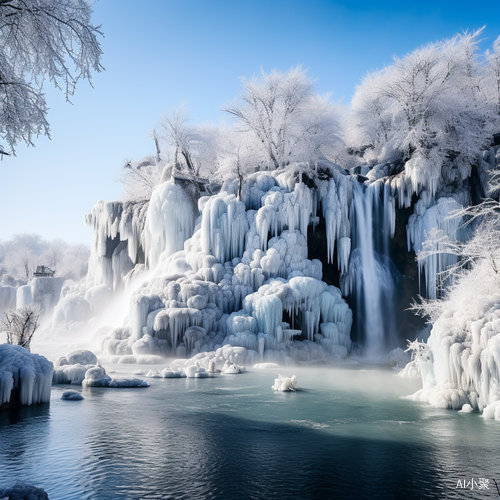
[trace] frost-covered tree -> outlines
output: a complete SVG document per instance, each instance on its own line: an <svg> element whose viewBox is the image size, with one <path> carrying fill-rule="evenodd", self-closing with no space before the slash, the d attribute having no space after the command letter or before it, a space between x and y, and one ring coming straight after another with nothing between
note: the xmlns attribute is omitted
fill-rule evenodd
<svg viewBox="0 0 500 500"><path fill-rule="evenodd" d="M496 109L497 114L500 115L500 35L494 43L491 51L487 51L486 56L487 61L486 74L488 85L489 96Z"/></svg>
<svg viewBox="0 0 500 500"><path fill-rule="evenodd" d="M365 158L378 162L391 161L403 165L406 176L410 179L415 193L424 188L435 194L442 177L446 184L469 177L472 165L485 147L489 145L495 126L492 120L492 110L485 95L484 81L484 69L478 58L477 52L478 38L482 30L472 33L465 33L448 40L427 45L416 50L402 58L396 58L393 64L383 70L367 75L357 90L352 103L352 113L350 123L350 134L356 147L366 149Z"/></svg>
<svg viewBox="0 0 500 500"><path fill-rule="evenodd" d="M173 154L175 167L178 172L184 171L195 178L198 177L208 176L216 170L218 155L217 149L218 137L219 132L217 127L212 125L198 126L190 125L186 109L186 104L182 103L177 109L171 110L163 116L161 125L165 133L164 138L169 146L173 148Z"/></svg>
<svg viewBox="0 0 500 500"><path fill-rule="evenodd" d="M27 307L23 307L23 308L15 310L4 311L0 319L0 329L6 332L7 343L21 346L29 351L32 338L39 325L40 312L35 308Z"/></svg>
<svg viewBox="0 0 500 500"><path fill-rule="evenodd" d="M127 160L123 168L121 179L124 189L124 193L126 201L134 201L149 200L152 192L161 179L166 162L157 159L156 157L150 156L138 161Z"/></svg>
<svg viewBox="0 0 500 500"><path fill-rule="evenodd" d="M269 73L262 71L260 77L255 77L250 80L242 77L243 90L237 99L224 107L224 111L237 118L237 125L240 129L251 133L265 165L273 169L281 168L295 161L310 161L323 157L322 148L337 140L338 126L335 107L329 102L329 96L320 96L314 90L314 81L298 66L283 73L276 70Z"/></svg>
<svg viewBox="0 0 500 500"><path fill-rule="evenodd" d="M87 271L89 255L89 248L82 244L71 245L60 239L49 241L42 239L40 235L34 234L19 234L4 242L0 240L0 282L16 280L23 282L27 282L38 265L46 265L55 271L56 275L70 279L77 280L83 277Z"/></svg>
<svg viewBox="0 0 500 500"><path fill-rule="evenodd" d="M43 92L44 83L48 81L64 91L67 101L72 96L79 80L86 79L90 81L93 71L99 72L103 69L100 63L102 52L98 37L101 33L100 28L91 23L92 9L89 0L0 0L0 136L15 153L15 144L21 141L33 146L33 138L41 134L49 136L49 124L46 118L48 109Z"/></svg>
<svg viewBox="0 0 500 500"><path fill-rule="evenodd" d="M245 177L249 174L255 171L258 164L258 152L255 151L255 143L247 132L239 132L232 129L226 129L221 135L219 150L219 158L218 173L222 178L223 181L237 179L238 183L238 187L237 191L238 197L241 201L241 192Z"/></svg>

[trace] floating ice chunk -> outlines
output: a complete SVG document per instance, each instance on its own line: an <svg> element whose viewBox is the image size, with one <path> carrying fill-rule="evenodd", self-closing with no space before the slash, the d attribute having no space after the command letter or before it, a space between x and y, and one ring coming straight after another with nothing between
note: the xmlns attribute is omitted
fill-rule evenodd
<svg viewBox="0 0 500 500"><path fill-rule="evenodd" d="M221 371L221 373L226 374L237 374L246 372L246 368L243 366L239 366L235 364L228 360L227 360L224 365L224 366Z"/></svg>
<svg viewBox="0 0 500 500"><path fill-rule="evenodd" d="M199 362L195 364L187 367L184 370L187 378L205 378L209 376L208 372L203 367L199 366Z"/></svg>
<svg viewBox="0 0 500 500"><path fill-rule="evenodd" d="M175 370L167 367L163 371L162 369L161 376L164 378L186 378L186 375L184 371L179 370Z"/></svg>
<svg viewBox="0 0 500 500"><path fill-rule="evenodd" d="M0 489L0 498L10 500L49 500L48 494L41 488L19 482L15 486L5 489Z"/></svg>
<svg viewBox="0 0 500 500"><path fill-rule="evenodd" d="M96 387L108 387L112 378L108 374L107 376L105 369L99 366L96 366L86 371L85 378L82 383L83 386Z"/></svg>
<svg viewBox="0 0 500 500"><path fill-rule="evenodd" d="M161 378L162 376L162 374L156 369L150 369L145 376L148 378Z"/></svg>
<svg viewBox="0 0 500 500"><path fill-rule="evenodd" d="M278 377L275 381L274 385L271 387L275 391L280 391L285 392L296 391L297 383L296 376L289 377L280 375Z"/></svg>
<svg viewBox="0 0 500 500"><path fill-rule="evenodd" d="M17 403L23 405L28 405L49 402L52 382L53 364L44 357L30 352L20 346L7 344L0 344L0 405L7 403Z"/></svg>
<svg viewBox="0 0 500 500"><path fill-rule="evenodd" d="M457 412L459 413L470 413L474 411L474 408L469 404L465 404L461 407L463 408Z"/></svg>
<svg viewBox="0 0 500 500"><path fill-rule="evenodd" d="M61 399L63 400L70 401L78 401L86 399L79 392L70 390L71 391L65 391L62 395Z"/></svg>

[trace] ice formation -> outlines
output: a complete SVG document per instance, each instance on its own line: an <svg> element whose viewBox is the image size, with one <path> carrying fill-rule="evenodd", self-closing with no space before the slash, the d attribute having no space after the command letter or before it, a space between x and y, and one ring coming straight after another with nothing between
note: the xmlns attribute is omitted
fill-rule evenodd
<svg viewBox="0 0 500 500"><path fill-rule="evenodd" d="M17 403L21 405L29 405L49 402L52 382L53 364L44 357L37 354L33 354L19 346L7 344L0 344L0 405L7 403Z"/></svg>
<svg viewBox="0 0 500 500"><path fill-rule="evenodd" d="M434 406L442 408L462 409L466 405L470 405L473 409L483 412L484 418L500 419L500 297L498 290L498 282L490 267L490 263L486 259L476 264L474 270L461 278L459 285L453 288L442 305L442 312L434 323L430 336L427 343L414 343L412 346L416 362L422 378L423 388L412 396L411 399L427 402Z"/></svg>
<svg viewBox="0 0 500 500"><path fill-rule="evenodd" d="M61 399L67 401L80 401L86 399L79 392L70 390L71 391L65 391L62 395Z"/></svg>
<svg viewBox="0 0 500 500"><path fill-rule="evenodd" d="M111 380L111 376L107 375L105 369L100 366L94 366L86 371L84 380L82 382L82 386L97 387L109 387Z"/></svg>
<svg viewBox="0 0 500 500"><path fill-rule="evenodd" d="M241 201L236 198L233 185L229 183L216 195L201 197L198 202L199 218L191 194L171 181L163 183L154 191L150 203L139 211L118 203L98 203L88 220L96 228L88 281L96 286L114 287L115 275L124 276L124 280L146 266L149 270L130 298L130 315L125 327L110 328L101 340L102 351L109 356L167 355L177 357L192 357L200 353L215 352L227 345L243 348L254 353L250 361L318 361L344 358L349 352L352 314L339 289L322 282L322 262L308 259L308 228L316 219L321 205L328 225L327 236L331 260L336 245L340 272L347 277L350 245L349 205L352 195L352 182L343 170L326 162L322 167L328 174L329 181L316 178L314 186L309 187L300 180L306 167L298 165L294 172L255 175L245 183ZM131 272L128 263L122 270L112 266L113 253L119 248L118 240L143 252L143 264L133 260L139 254L128 256L137 267ZM123 231L125 210L128 223L137 231Z"/></svg>
<svg viewBox="0 0 500 500"><path fill-rule="evenodd" d="M288 392L295 392L297 389L297 383L296 376L289 377L285 376L279 375L277 379L276 378L273 387L271 388L275 391Z"/></svg>
<svg viewBox="0 0 500 500"><path fill-rule="evenodd" d="M78 350L58 359L55 364L53 375L53 384L75 384L80 385L86 377L87 371L98 364L97 358L93 352L86 350Z"/></svg>
<svg viewBox="0 0 500 500"><path fill-rule="evenodd" d="M22 482L18 482L12 487L5 489L0 489L0 498L10 500L49 500L48 494L41 488L32 485L28 485Z"/></svg>
<svg viewBox="0 0 500 500"><path fill-rule="evenodd" d="M277 363L334 361L344 358L351 352L352 312L344 297L351 293L357 314L356 322L365 330L361 340L369 354L382 355L395 328L392 307L394 291L394 273L388 249L396 227L396 204L405 205L412 187L389 176L387 164L368 169L362 184L340 167L322 160L313 166L306 164L291 164L287 169L249 175L243 184L239 200L235 182L227 182L218 193L205 196L172 178L157 186L148 202L98 202L86 221L95 228L87 280L81 283L67 283L60 288L60 298L51 320L52 331L75 331L78 325L93 317L89 324L97 333L93 336L106 361L125 363L143 362L156 363L160 356L189 359L203 354L204 370L209 369L206 353L218 353L227 346L244 349L247 353L241 365L271 362ZM449 212L457 195L442 197L437 202L420 187L420 200L408 225L408 242L414 250L422 246L428 227L435 223L454 233L444 214ZM337 267L338 288L323 281L323 262L311 257L307 239L320 226L326 239L325 265ZM54 378L75 383L85 376L83 362L80 368L58 367ZM16 291L17 302L41 301L36 291L41 284ZM104 320L112 296L128 303L126 312L122 309ZM429 262L421 267L431 290L433 274L442 268ZM0 301L8 302L14 292L0 289Z"/></svg>
<svg viewBox="0 0 500 500"><path fill-rule="evenodd" d="M451 217L453 212L470 204L470 195L466 190L455 191L452 196L439 198L435 204L427 206L432 203L429 193L423 193L414 208L414 213L409 217L407 232L408 250L420 251L433 229L439 229L447 238L457 241L465 241L470 235L470 230L461 228L462 217ZM439 283L437 279L439 274L457 262L457 256L449 253L440 253L439 243L435 243L433 250L437 251L418 262L419 277L424 278L426 288L423 292L427 297L432 299L436 298L439 287L443 287L449 283Z"/></svg>
<svg viewBox="0 0 500 500"><path fill-rule="evenodd" d="M135 378L113 378L106 374L106 372L104 368L100 366L94 366L86 371L85 378L81 384L85 387L99 387L122 388L149 387L149 384L141 379Z"/></svg>

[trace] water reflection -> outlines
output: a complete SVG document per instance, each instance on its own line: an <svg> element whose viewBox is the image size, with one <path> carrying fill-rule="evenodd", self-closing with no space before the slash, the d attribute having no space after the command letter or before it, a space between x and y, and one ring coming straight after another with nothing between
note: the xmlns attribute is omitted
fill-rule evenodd
<svg viewBox="0 0 500 500"><path fill-rule="evenodd" d="M500 467L495 444L500 437L499 422L486 422L477 415L460 415L398 398L412 391L412 385L387 373L364 372L357 370L297 370L299 384L304 390L294 394L276 394L270 388L276 374L264 372L205 380L152 380L149 389L110 389L90 388L83 391L86 400L72 403L59 400L64 387L54 388L50 410L42 407L18 409L18 413L0 412L0 486L17 478L39 485L48 491L51 500L91 499L96 500L127 499L227 499L416 498L464 498L464 491L456 490L456 476L494 477ZM496 491L491 490L473 498L496 498Z"/></svg>

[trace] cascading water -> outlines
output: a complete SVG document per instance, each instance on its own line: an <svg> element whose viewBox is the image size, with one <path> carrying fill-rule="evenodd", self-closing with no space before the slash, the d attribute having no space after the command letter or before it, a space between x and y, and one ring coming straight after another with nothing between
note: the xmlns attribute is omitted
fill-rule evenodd
<svg viewBox="0 0 500 500"><path fill-rule="evenodd" d="M389 241L395 230L395 211L394 202L388 186L381 182L374 182L365 188L360 184L355 185L353 200L351 207L352 235L354 249L351 255L349 272L353 298L355 302L357 332L358 340L364 344L368 357L375 358L386 352L388 339L394 329L394 282L391 272L391 263L389 255Z"/></svg>

